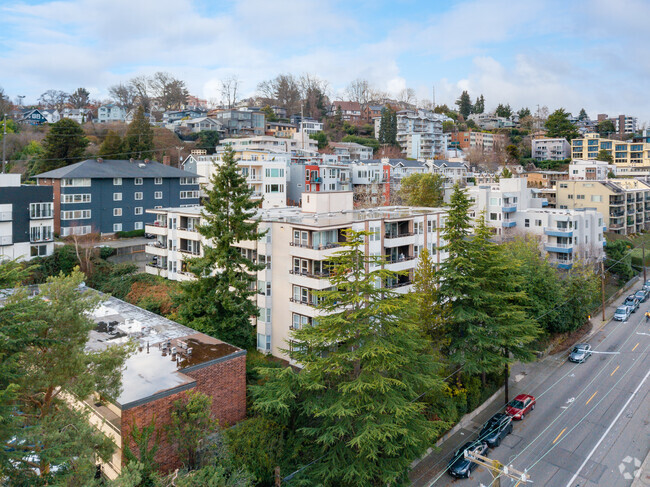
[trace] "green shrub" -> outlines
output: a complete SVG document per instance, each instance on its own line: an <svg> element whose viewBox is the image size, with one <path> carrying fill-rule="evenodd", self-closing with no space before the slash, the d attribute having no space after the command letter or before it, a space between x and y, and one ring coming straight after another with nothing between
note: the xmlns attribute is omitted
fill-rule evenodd
<svg viewBox="0 0 650 487"><path fill-rule="evenodd" d="M116 238L126 238L143 237L145 233L144 229L140 230L124 231L116 232L115 234Z"/></svg>

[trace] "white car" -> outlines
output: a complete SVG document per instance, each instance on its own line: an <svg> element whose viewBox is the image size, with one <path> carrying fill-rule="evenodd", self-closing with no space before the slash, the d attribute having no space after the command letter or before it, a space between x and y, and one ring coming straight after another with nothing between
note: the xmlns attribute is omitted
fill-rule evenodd
<svg viewBox="0 0 650 487"><path fill-rule="evenodd" d="M630 307L625 305L620 305L616 310L614 314L614 319L618 321L625 321L630 317L631 311Z"/></svg>

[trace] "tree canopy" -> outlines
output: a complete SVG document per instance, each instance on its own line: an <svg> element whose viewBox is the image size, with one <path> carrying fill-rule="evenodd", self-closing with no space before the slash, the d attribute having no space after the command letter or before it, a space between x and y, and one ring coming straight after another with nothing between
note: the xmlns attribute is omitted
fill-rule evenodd
<svg viewBox="0 0 650 487"><path fill-rule="evenodd" d="M399 194L405 204L409 206L430 207L440 207L444 205L444 179L440 174L424 173L415 173L402 179L400 187Z"/></svg>
<svg viewBox="0 0 650 487"><path fill-rule="evenodd" d="M36 164L35 173L39 173L48 171L62 167L78 162L84 158L85 150L89 143L80 125L76 122L68 118L64 118L59 121L51 125L50 129L43 142L43 152Z"/></svg>
<svg viewBox="0 0 650 487"><path fill-rule="evenodd" d="M545 123L545 127L547 131L547 137L552 138L564 138L570 141L574 138L576 138L580 135L576 127L569 119L570 114L561 108L551 113Z"/></svg>
<svg viewBox="0 0 650 487"><path fill-rule="evenodd" d="M135 114L128 128L123 140L123 147L125 154L125 158L132 158L141 160L147 158L152 158L154 145L153 140L154 135L153 130L149 121L145 116L144 106L139 106L136 110Z"/></svg>
<svg viewBox="0 0 650 487"><path fill-rule="evenodd" d="M458 111L463 117L465 121L472 112L473 105L472 105L470 96L467 91L463 91L460 96L455 102L458 107Z"/></svg>

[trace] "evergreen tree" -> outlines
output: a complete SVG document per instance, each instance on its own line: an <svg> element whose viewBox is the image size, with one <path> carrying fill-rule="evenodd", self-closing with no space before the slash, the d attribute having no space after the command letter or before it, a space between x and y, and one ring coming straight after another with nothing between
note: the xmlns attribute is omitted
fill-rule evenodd
<svg viewBox="0 0 650 487"><path fill-rule="evenodd" d="M472 113L479 114L484 113L485 105L484 97L481 93L480 97L477 97L476 101L472 109Z"/></svg>
<svg viewBox="0 0 650 487"><path fill-rule="evenodd" d="M106 136L99 149L98 156L106 158L115 159L120 159L124 156L122 154L123 146L121 137L115 131L109 130Z"/></svg>
<svg viewBox="0 0 650 487"><path fill-rule="evenodd" d="M499 104L496 109L495 111L495 115L499 117L508 118L512 115L512 110L509 104L503 105L504 104Z"/></svg>
<svg viewBox="0 0 650 487"><path fill-rule="evenodd" d="M253 189L248 187L245 177L240 173L233 149L227 148L220 163L212 175L203 214L206 223L198 227L199 233L210 242L203 247L205 256L188 261L189 269L197 279L183 283L179 312L181 321L191 327L242 348L253 348L255 344L254 328L250 318L258 316L258 308L254 300L256 277L255 271L263 269L264 265L257 264L233 245L241 241L255 241L264 235L258 232L259 221L255 219L255 210L260 203L251 199Z"/></svg>
<svg viewBox="0 0 650 487"><path fill-rule="evenodd" d="M466 120L472 111L472 106L471 99L467 91L463 91L460 97L456 100L455 104L458 106L458 110L465 120Z"/></svg>
<svg viewBox="0 0 650 487"><path fill-rule="evenodd" d="M59 121L51 125L50 129L43 142L43 151L42 156L37 162L34 170L35 174L52 170L78 162L82 160L89 142L85 135L83 130L77 122L68 118L64 118Z"/></svg>
<svg viewBox="0 0 650 487"><path fill-rule="evenodd" d="M564 138L570 141L574 138L579 137L579 133L576 127L569 119L570 114L561 108L551 113L545 123L545 127L547 131L547 137L552 138Z"/></svg>
<svg viewBox="0 0 650 487"><path fill-rule="evenodd" d="M409 300L375 284L394 277L394 273L381 269L366 272L365 267L381 264L381 259L364 253L364 232L348 231L344 249L333 256L330 281L332 288L319 294L321 316L316 324L293 332L293 348L288 354L303 367L299 373L291 369L267 369L268 381L252 388L256 408L266 414L284 417L295 410L305 426L299 429L306 442L314 444L319 460L309 467L309 479L314 484L329 486L375 486L398 485L405 480L410 463L421 455L442 426L441 422L428 421L423 414L425 405L416 400L423 392L434 390L439 394L443 385L436 375L436 367L430 352L430 345L414 321L405 318Z"/></svg>
<svg viewBox="0 0 650 487"><path fill-rule="evenodd" d="M382 112L380 126L378 137L380 144L387 145L397 145L396 139L397 135L397 115L395 110L388 106L387 106L382 109Z"/></svg>
<svg viewBox="0 0 650 487"><path fill-rule="evenodd" d="M132 121L129 125L123 141L126 158L132 158L140 160L147 158L152 158L154 145L153 141L154 133L149 121L145 116L144 108L140 105L137 109Z"/></svg>
<svg viewBox="0 0 650 487"><path fill-rule="evenodd" d="M523 108L521 108L517 113L520 120L526 117L532 116L529 108L525 107Z"/></svg>
<svg viewBox="0 0 650 487"><path fill-rule="evenodd" d="M613 158L612 153L611 151L604 149L600 149L596 157L596 160L601 161L607 162L611 164L613 162Z"/></svg>
<svg viewBox="0 0 650 487"><path fill-rule="evenodd" d="M587 120L589 119L588 115L585 110L586 109L582 108L579 113L578 118L580 121Z"/></svg>

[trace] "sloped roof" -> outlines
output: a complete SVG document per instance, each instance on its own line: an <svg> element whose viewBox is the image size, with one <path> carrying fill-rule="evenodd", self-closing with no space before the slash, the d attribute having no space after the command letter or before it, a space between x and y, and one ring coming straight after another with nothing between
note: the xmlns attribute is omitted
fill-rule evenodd
<svg viewBox="0 0 650 487"><path fill-rule="evenodd" d="M135 160L131 162L128 160L104 160L99 163L97 159L88 159L83 161L50 171L36 175L35 178L50 178L54 179L71 178L111 178L115 177L130 178L140 177L145 178L165 178L198 177L198 174L193 173L169 166L153 161L146 163L142 160Z"/></svg>
<svg viewBox="0 0 650 487"><path fill-rule="evenodd" d="M342 111L361 111L361 107L359 103L358 102L350 101L334 101L332 104L335 110L340 106Z"/></svg>

